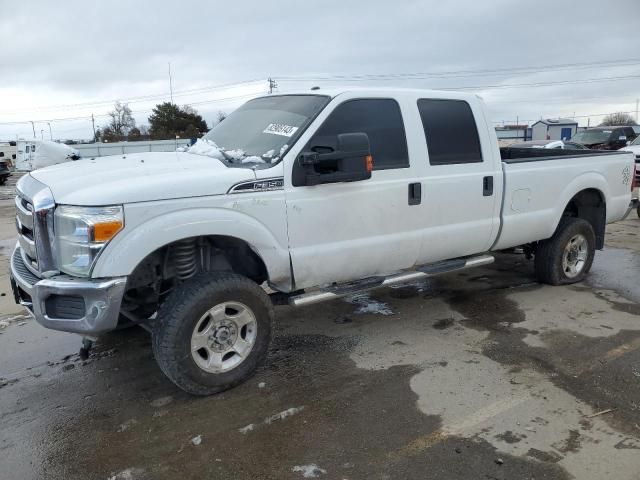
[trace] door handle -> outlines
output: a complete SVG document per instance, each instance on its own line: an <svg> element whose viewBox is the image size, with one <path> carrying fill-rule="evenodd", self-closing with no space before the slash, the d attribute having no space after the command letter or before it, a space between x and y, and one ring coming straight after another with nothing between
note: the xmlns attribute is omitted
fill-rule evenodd
<svg viewBox="0 0 640 480"><path fill-rule="evenodd" d="M483 179L483 196L492 196L493 194L493 188L494 184L493 179L494 181L493 176L485 176Z"/></svg>
<svg viewBox="0 0 640 480"><path fill-rule="evenodd" d="M408 205L419 205L421 202L421 185L420 181L415 183L408 184Z"/></svg>

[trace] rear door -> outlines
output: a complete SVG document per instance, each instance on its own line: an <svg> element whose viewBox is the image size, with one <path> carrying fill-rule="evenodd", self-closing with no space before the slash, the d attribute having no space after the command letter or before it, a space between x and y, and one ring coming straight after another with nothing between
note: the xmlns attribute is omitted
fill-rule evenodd
<svg viewBox="0 0 640 480"><path fill-rule="evenodd" d="M290 254L297 289L328 283L352 280L395 272L415 265L421 239L418 210L409 197L409 185L415 175L412 169L414 159L410 156L401 105L395 98L374 95L370 98L358 98L348 93L334 99L299 141L304 146L297 152L314 150L318 145L328 146L338 133L368 133L374 165L371 179L346 183L335 183L307 186L299 182L301 167L296 160L297 155L286 156L292 177L285 175L285 189L287 208Z"/></svg>
<svg viewBox="0 0 640 480"><path fill-rule="evenodd" d="M418 259L419 263L426 263L483 252L490 249L499 229L502 185L502 173L495 134L489 131L490 125L485 121L482 105L479 101L438 98L420 98L417 102L417 111L423 132L422 143L425 152L420 160L427 167L423 185L423 201L426 210L420 219L423 230L423 238Z"/></svg>

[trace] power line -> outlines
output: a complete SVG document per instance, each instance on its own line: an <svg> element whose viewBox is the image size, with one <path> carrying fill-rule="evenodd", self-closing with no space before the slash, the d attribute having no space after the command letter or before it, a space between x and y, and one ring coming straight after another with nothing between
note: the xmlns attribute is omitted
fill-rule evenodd
<svg viewBox="0 0 640 480"><path fill-rule="evenodd" d="M375 74L360 74L338 75L321 74L320 76L278 76L278 80L289 81L313 81L324 80L328 81L351 80L386 80L406 77L407 79L426 77L446 77L488 75L503 73L526 73L570 69L577 69L601 67L628 66L640 65L640 58L633 59L625 59L605 61L559 64L536 66L506 67L491 69L465 70L434 72L397 73Z"/></svg>
<svg viewBox="0 0 640 480"><path fill-rule="evenodd" d="M83 120L87 120L95 118L105 118L109 116L109 114L93 114L89 115L49 119L29 120L5 122L0 122L1 126L19 125L24 124L35 123L58 122ZM266 92L259 92L254 94L248 94L237 96L220 98L188 103L189 106L209 104L251 98ZM150 113L154 110L146 110L142 111L134 112L136 114L145 114Z"/></svg>
<svg viewBox="0 0 640 480"><path fill-rule="evenodd" d="M124 97L119 99L115 99L62 105L58 105L38 107L34 109L19 110L10 112L0 112L4 115L11 114L31 112L38 110L52 110L91 107L109 106L118 101L125 103L135 103L165 98L167 98L168 93L154 94L132 97ZM173 97L192 95L223 89L227 89L265 81L262 79L249 80L225 84L215 85L173 92Z"/></svg>

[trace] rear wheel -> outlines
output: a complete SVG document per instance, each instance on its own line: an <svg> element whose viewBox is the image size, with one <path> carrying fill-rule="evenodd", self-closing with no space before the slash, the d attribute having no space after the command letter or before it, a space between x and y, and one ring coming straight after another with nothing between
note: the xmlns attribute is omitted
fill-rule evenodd
<svg viewBox="0 0 640 480"><path fill-rule="evenodd" d="M172 292L159 309L153 332L153 349L155 358L165 375L186 392L197 395L208 395L228 389L246 380L265 359L270 339L273 310L270 299L262 289L252 281L240 275L230 273L200 274L183 283Z"/></svg>
<svg viewBox="0 0 640 480"><path fill-rule="evenodd" d="M555 285L575 283L581 281L590 270L595 253L595 234L592 225L583 219L567 217L562 219L554 235L549 239L539 243L535 256L535 269L538 280L544 283Z"/></svg>

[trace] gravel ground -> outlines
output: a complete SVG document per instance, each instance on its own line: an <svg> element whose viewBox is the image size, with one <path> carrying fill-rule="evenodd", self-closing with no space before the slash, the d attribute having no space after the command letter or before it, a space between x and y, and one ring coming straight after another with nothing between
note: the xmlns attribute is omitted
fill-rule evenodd
<svg viewBox="0 0 640 480"><path fill-rule="evenodd" d="M492 266L302 309L278 307L275 337L266 365L247 383L220 395L199 399L182 393L164 378L153 360L148 333L137 329L101 337L89 360L79 360L80 337L43 329L13 303L8 283L7 260L14 242L11 184L0 191L0 281L0 475L2 479L172 479L179 478L288 479L315 478L338 479L637 479L640 471L640 262L640 221L634 216L608 228L606 251L598 252L591 275L583 284L553 288L535 283L531 263L517 255L501 255Z"/></svg>

